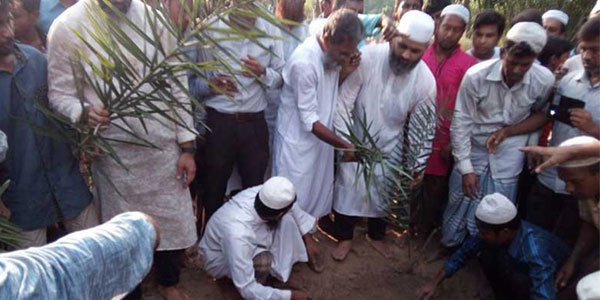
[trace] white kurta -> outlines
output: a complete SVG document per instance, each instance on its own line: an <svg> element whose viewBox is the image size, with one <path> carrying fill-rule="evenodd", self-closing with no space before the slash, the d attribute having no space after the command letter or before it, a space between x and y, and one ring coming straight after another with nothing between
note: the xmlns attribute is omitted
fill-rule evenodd
<svg viewBox="0 0 600 300"><path fill-rule="evenodd" d="M298 203L302 209L316 217L324 216L331 211L332 205L334 173L334 147L322 141L311 132L314 123L318 121L333 130L333 121L336 109L339 69L326 70L323 63L325 55L320 46L316 36L311 36L295 50L286 65L283 72L284 86L282 92L273 147L273 176L282 176L287 178L296 186Z"/></svg>
<svg viewBox="0 0 600 300"><path fill-rule="evenodd" d="M368 45L362 48L361 63L358 69L346 79L340 90L340 98L336 120L336 129L346 131L344 123L340 123L340 119L348 119L348 111L354 110L354 116L361 116L366 115L367 122L371 123L370 134L378 137L376 145L387 154L391 154L397 146L402 147L405 124L409 121L409 131L418 130L413 117L409 119L409 115L423 114L427 105L434 112L436 92L435 80L426 64L422 60L411 72L398 76L394 75L389 66L389 43ZM375 186L371 187L371 196L369 200L362 174L357 177L356 170L358 163L340 163L336 176L333 208L344 215L368 217L383 217L385 205L378 195ZM431 142L435 126L427 134L428 138L419 153L417 169L423 169L431 151ZM383 181L382 171L375 173L380 185ZM420 144L413 141L409 142L414 145Z"/></svg>
<svg viewBox="0 0 600 300"><path fill-rule="evenodd" d="M183 187L183 182L176 179L176 169L180 153L179 144L195 140L195 134L183 127L156 115L157 120L145 119L148 134L137 119L131 118L129 122L135 132L160 148L160 150L114 142L112 146L128 170L120 166L110 157L104 156L93 162L93 172L97 198L102 220L106 221L123 212L130 211L142 211L154 217L158 223L161 235L159 250L181 249L191 246L197 240L195 224L189 190ZM82 51L97 64L97 59L85 45L74 35L73 30L78 30L88 37L86 41L95 43L86 31L92 29L89 5L95 4L95 0L82 0L67 10L55 20L48 36L48 46L49 100L52 108L75 122L79 121L82 110L76 84L82 86L83 100L88 105L101 105L101 101L96 95L91 85L80 76L74 76L71 62L78 59L72 49ZM149 26L145 4L138 0L133 0L126 16L135 24L146 31L147 35L152 36L152 31ZM121 28L143 51L151 59L156 51L153 44L146 41L125 24ZM121 120L113 120L112 125L101 133L103 137L121 140L134 141L131 136L118 129L116 125L128 128ZM173 36L164 28L159 41L167 51L177 45ZM176 85L172 85L174 93L185 105L189 105L189 100ZM191 115L183 111L178 111L188 128L193 128L193 120ZM144 73L144 65L131 55L129 62L134 65L140 75ZM84 71L96 78L89 66L84 63ZM152 87L143 85L140 89L150 92ZM182 77L181 83L186 84L187 80ZM108 179L117 187L112 186Z"/></svg>
<svg viewBox="0 0 600 300"><path fill-rule="evenodd" d="M254 276L253 258L261 252L268 251L273 255L271 270L271 275L284 282L288 280L293 266L296 262L308 262L308 257L302 236L312 231L316 225L316 219L299 208L297 204L293 205L290 211L284 215L277 227L273 228L269 227L265 221L260 218L254 207L255 199L262 185L244 190L227 202L212 216L207 225L206 231L199 245L205 264L206 271L216 278L230 277L244 299L290 299L292 293L288 290L281 290L261 285L256 280Z"/></svg>

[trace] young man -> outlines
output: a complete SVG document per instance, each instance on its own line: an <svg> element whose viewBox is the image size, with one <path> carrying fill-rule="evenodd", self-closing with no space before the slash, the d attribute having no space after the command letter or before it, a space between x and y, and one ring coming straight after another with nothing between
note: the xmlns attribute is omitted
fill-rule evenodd
<svg viewBox="0 0 600 300"><path fill-rule="evenodd" d="M542 20L544 29L545 29L548 36L562 37L564 38L566 31L566 27L568 24L569 18L567 14L562 11L558 10L547 10L542 16Z"/></svg>
<svg viewBox="0 0 600 300"><path fill-rule="evenodd" d="M427 234L440 225L441 217L448 193L448 175L451 163L450 128L452 114L456 102L456 98L463 76L470 67L476 64L476 60L461 49L459 42L469 22L470 15L467 8L458 4L454 4L445 7L442 11L440 19L440 25L435 32L435 40L427 49L423 55L423 59L435 77L437 90L436 105L439 120L439 124L436 129L431 155L427 163L422 191L417 204L419 208L413 208L413 211L418 211L420 215L414 215L417 228L421 233Z"/></svg>
<svg viewBox="0 0 600 300"><path fill-rule="evenodd" d="M450 179L450 189L449 202L444 213L442 231L442 243L448 247L459 245L469 233L475 235L477 230L473 216L474 210L482 195L498 192L503 194L512 201L516 200L518 177L523 168L524 155L516 148L526 145L530 139L537 141L537 137L530 137L530 133L539 129L546 122L545 109L554 81L554 76L550 71L534 62L546 43L546 33L541 25L531 22L520 22L509 30L501 53L502 59L481 63L471 68L465 75L460 88L450 131L454 158L456 163Z"/></svg>
<svg viewBox="0 0 600 300"><path fill-rule="evenodd" d="M95 209L91 203L92 196L79 171L79 164L68 145L34 131L33 126L57 130L44 114L36 109L36 104L46 105L48 100L47 87L47 60L40 52L29 46L20 44L14 42L14 26L10 1L1 1L0 6L0 106L0 130L6 134L9 147L4 165L6 172L0 175L0 182L11 181L9 187L2 196L2 201L10 212L10 220L23 230L24 241L20 244L23 248L46 245L46 227L59 221L63 220L68 232L92 227L98 224L98 218Z"/></svg>
<svg viewBox="0 0 600 300"><path fill-rule="evenodd" d="M282 91L274 140L273 159L273 170L272 174L289 178L296 186L299 206L313 216L318 218L326 215L331 211L333 198L334 164L334 149L353 149L352 145L334 133L333 123L336 112L340 66L346 64L357 50L357 46L363 35L363 26L354 12L346 9L342 9L334 12L328 19L325 27L319 36L311 36L293 52L283 71L284 86ZM345 152L344 156L349 160L355 160L353 152Z"/></svg>
<svg viewBox="0 0 600 300"><path fill-rule="evenodd" d="M421 10L421 9L423 5L423 1L421 0L396 0L394 8L394 15L393 13L394 21L397 25L403 15L409 11L414 10Z"/></svg>
<svg viewBox="0 0 600 300"><path fill-rule="evenodd" d="M503 34L505 28L506 20L504 16L492 9L487 9L477 15L473 23L472 48L466 52L471 55L476 59L478 63L483 61L500 58L500 47L497 46L499 41Z"/></svg>
<svg viewBox="0 0 600 300"><path fill-rule="evenodd" d="M312 239L311 234L316 228L316 219L302 210L296 202L296 193L294 185L285 177L272 177L263 184L245 190L236 195L219 209L208 222L206 231L199 245L205 264L206 272L217 278L230 278L244 299L307 299L306 293L296 290L283 290L265 286L269 275L282 282L287 282L295 262L309 262L310 267L319 270L322 266L316 262L319 252L316 242Z"/></svg>
<svg viewBox="0 0 600 300"><path fill-rule="evenodd" d="M546 67L555 74L559 73L562 68L562 66L569 57L569 55L573 47L569 41L562 38L548 35L548 40L546 45L538 57L538 61L539 61L541 65ZM557 77L557 80L563 79Z"/></svg>
<svg viewBox="0 0 600 300"><path fill-rule="evenodd" d="M429 15L434 19L435 28L434 33L436 32L439 25L440 19L440 15L443 9L447 6L452 4L453 3L449 0L430 0L424 5L423 10L425 12Z"/></svg>
<svg viewBox="0 0 600 300"><path fill-rule="evenodd" d="M35 48L44 54L46 51L46 36L36 26L39 16L40 0L18 0L14 2L13 12L15 27L15 37L20 43L27 44Z"/></svg>
<svg viewBox="0 0 600 300"><path fill-rule="evenodd" d="M426 64L420 59L430 42L434 28L434 22L431 17L421 11L409 11L401 19L397 28L399 32L389 43L383 44L368 45L362 48L362 61L358 69L343 84L340 93L340 119L349 121L348 114L354 110L353 116L366 116L366 121L370 123L369 133L378 136L377 146L389 155L402 149L406 125L408 124L408 137L418 136L418 119L426 120L427 112L434 112L435 87L434 78ZM351 248L354 226L359 217L368 217L369 229L367 240L385 257L389 258L391 254L384 241L386 225L384 220L386 203L379 196L374 185L368 192L361 177L356 174L357 163L341 163L337 171L334 193L334 203L335 221L329 232L340 241L332 255L335 260L344 260ZM429 137L423 144L417 141L411 141L406 144L416 148L411 153L418 153L418 163L410 167L419 175L424 168L431 149L434 126L430 126L430 132L421 133ZM344 124L335 124L339 131L348 131ZM382 173L377 173L379 185L385 184L382 179ZM415 88L405 89L409 86Z"/></svg>
<svg viewBox="0 0 600 300"><path fill-rule="evenodd" d="M446 262L433 281L429 282L419 290L419 299L431 299L440 283L451 277L465 265L468 260L477 256L484 273L495 294L495 298L499 300L524 300L528 299L543 300L556 298L556 290L554 284L554 274L558 265L562 263L570 252L570 248L557 237L542 229L519 219L515 205L507 198L501 194L496 193L485 196L477 206L474 215L478 229L478 234L470 236L463 244Z"/></svg>

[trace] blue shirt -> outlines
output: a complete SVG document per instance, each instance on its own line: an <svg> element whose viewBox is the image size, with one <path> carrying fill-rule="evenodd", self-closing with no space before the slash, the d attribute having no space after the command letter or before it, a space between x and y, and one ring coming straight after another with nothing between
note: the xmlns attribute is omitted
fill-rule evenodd
<svg viewBox="0 0 600 300"><path fill-rule="evenodd" d="M50 27L52 23L62 12L66 10L66 7L58 0L41 0L40 4L39 13L39 18L37 23L37 27L41 30L44 35L47 35Z"/></svg>
<svg viewBox="0 0 600 300"><path fill-rule="evenodd" d="M7 171L0 175L0 182L11 180L10 186L2 197L4 203L11 213L10 220L22 229L27 231L42 228L59 220L59 212L67 219L75 218L92 201L92 196L84 182L79 170L79 164L70 147L64 143L36 132L33 128L44 128L48 132L58 132L56 125L52 123L37 109L35 105L46 105L48 101L47 96L47 62L45 57L35 49L27 45L15 44L16 58L13 73L0 71L0 130L6 134L8 142L8 150L4 164Z"/></svg>
<svg viewBox="0 0 600 300"><path fill-rule="evenodd" d="M555 299L556 297L554 274L561 265L564 260L569 256L571 249L562 241L557 237L550 233L536 226L525 221L522 221L520 227L508 248L506 250L511 257L521 264L527 265L531 282L531 297L536 300L541 299ZM470 236L454 254L446 261L445 266L446 279L450 277L465 265L466 261L474 257L486 246L483 241L475 236Z"/></svg>

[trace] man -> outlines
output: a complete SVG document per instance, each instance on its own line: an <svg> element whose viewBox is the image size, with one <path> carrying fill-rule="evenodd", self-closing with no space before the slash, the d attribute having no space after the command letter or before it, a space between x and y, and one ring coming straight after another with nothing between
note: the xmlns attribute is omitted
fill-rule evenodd
<svg viewBox="0 0 600 300"><path fill-rule="evenodd" d="M561 81L556 91L551 110L555 112L551 138L549 142L549 146L556 146L569 139L577 136L584 135L600 138L600 18L592 18L581 27L578 33L579 47L584 66L584 70L568 73ZM573 241L576 237L578 224L578 213L576 201L565 189L565 183L559 178L556 168L550 168L539 175L528 196L528 203L526 209L528 221L555 233L563 238ZM580 104L577 108L568 106L568 99L574 99Z"/></svg>
<svg viewBox="0 0 600 300"><path fill-rule="evenodd" d="M75 4L78 0L40 0L41 2L39 12L39 19L37 25L40 30L45 36L48 34L50 27L55 19L63 12L68 8Z"/></svg>
<svg viewBox="0 0 600 300"><path fill-rule="evenodd" d="M328 18L332 11L332 0L320 0L319 2L321 14L320 17L323 18Z"/></svg>
<svg viewBox="0 0 600 300"><path fill-rule="evenodd" d="M554 75L546 68L534 63L539 53L543 48L547 39L543 27L534 22L520 22L511 28L507 34L501 55L502 59L482 63L473 67L466 73L460 88L450 131L454 158L456 163L450 178L450 187L449 202L444 213L442 229L442 243L448 247L459 245L469 232L474 236L477 232L473 216L475 207L483 195L497 192L501 193L514 202L516 198L518 178L523 168L524 155L516 149L531 140L537 142L537 137L530 137L530 133L539 129L546 120L544 110L554 82Z"/></svg>
<svg viewBox="0 0 600 300"><path fill-rule="evenodd" d="M545 29L548 36L565 37L566 30L566 26L568 25L569 18L567 14L562 11L558 10L547 10L542 16L542 20L544 29Z"/></svg>
<svg viewBox="0 0 600 300"><path fill-rule="evenodd" d="M205 264L205 270L211 275L217 278L230 278L244 299L308 299L306 293L296 290L283 290L265 286L269 275L282 282L287 281L296 262L309 262L310 268L316 268L319 250L311 235L316 225L316 219L300 209L296 201L295 186L285 177L272 177L263 184L245 190L236 195L219 209L208 222L206 231L199 245Z"/></svg>
<svg viewBox="0 0 600 300"><path fill-rule="evenodd" d="M340 118L347 120L354 107L353 115L366 117L365 121L370 123L369 135L377 135L377 146L390 156L397 151L402 152L405 125L408 124L409 137L418 136L418 130L431 130L422 134L433 139L434 125L427 128L419 127L418 119L427 121L427 113L434 112L435 89L433 76L421 58L431 39L435 24L431 17L421 11L409 11L401 19L397 28L399 33L389 43L383 44L368 45L362 48L362 61L358 69L347 80L343 85L340 92ZM384 219L386 203L381 198L373 185L368 193L362 178L356 174L357 163L341 163L337 171L334 193L334 203L335 221L330 232L339 242L332 255L335 260L344 260L351 249L354 227L358 217L368 217L369 229L367 240L385 257L389 258L391 254L384 241L386 224ZM406 144L416 149L410 153L418 153L418 164L412 167L416 174L422 172L431 149L431 139L424 142L412 141ZM382 174L378 172L377 179L380 185L384 184ZM347 128L336 124L339 131L347 132ZM416 87L408 90L404 87Z"/></svg>
<svg viewBox="0 0 600 300"><path fill-rule="evenodd" d="M560 70L562 69L562 66L569 57L569 55L573 47L569 41L562 38L549 35L546 45L538 57L538 60L542 66L544 66L557 75L557 80L562 79Z"/></svg>
<svg viewBox="0 0 600 300"><path fill-rule="evenodd" d="M363 35L363 26L354 12L346 9L342 9L334 12L328 19L325 27L319 36L310 36L304 43L297 47L287 63L283 72L284 84L282 91L274 140L273 163L273 174L289 178L296 186L299 206L313 216L318 218L326 215L331 211L333 198L334 166L334 149L353 149L352 145L334 133L333 123L336 112L340 66L346 64L354 52ZM348 160L355 160L353 152L345 150L344 157Z"/></svg>
<svg viewBox="0 0 600 300"><path fill-rule="evenodd" d="M14 42L13 18L10 11L12 4L8 1L1 1L0 6L0 84L0 130L6 134L9 147L4 164L6 172L0 175L0 182L11 181L9 188L2 196L2 201L11 213L9 220L22 229L24 238L21 247L41 246L46 244L46 227L62 220L68 232L92 227L99 224L95 209L91 203L92 197L79 171L79 164L68 145L34 131L34 126L53 130L57 129L35 106L47 104L47 62L44 56L34 48Z"/></svg>
<svg viewBox="0 0 600 300"><path fill-rule="evenodd" d="M205 99L208 126L211 130L207 135L205 147L205 156L206 166L203 183L205 189L203 199L205 205L207 220L223 204L228 180L235 164L238 168L243 189L258 185L263 182L269 158L269 135L264 113L267 103L266 89L279 88L282 84L281 72L284 65L282 44L271 38L259 39L259 44L249 39L232 40L230 35L253 30L257 30L271 36L280 34L276 27L264 19L234 14L228 17L231 25L220 19L216 19L211 25L220 31L210 31L209 34L213 40L226 39L219 42L219 48L214 50L213 55L218 55L223 58L230 56L239 60L227 59L231 67L240 72L233 79L226 72L216 73L211 77L228 77L231 84L235 88L229 96L227 90L211 95Z"/></svg>
<svg viewBox="0 0 600 300"><path fill-rule="evenodd" d="M436 32L439 25L440 19L440 15L442 11L444 8L453 3L449 0L431 0L426 2L428 3L423 7L423 11L425 12L433 18L435 23L435 28L434 32Z"/></svg>
<svg viewBox="0 0 600 300"><path fill-rule="evenodd" d="M556 290L554 284L554 276L557 266L561 264L570 252L570 248L557 237L542 229L519 219L515 205L507 198L501 194L495 193L485 196L477 206L475 213L475 217L479 233L468 238L463 244L446 262L433 281L426 284L419 292L419 299L431 299L440 283L451 277L464 266L469 259L478 256L481 267L498 300L524 300L528 299L543 300L556 299Z"/></svg>
<svg viewBox="0 0 600 300"><path fill-rule="evenodd" d="M483 61L500 58L500 47L497 46L499 41L503 34L505 27L506 20L503 15L492 9L487 9L477 15L473 23L472 48L466 52L471 55L476 59L478 63Z"/></svg>
<svg viewBox="0 0 600 300"><path fill-rule="evenodd" d="M451 163L450 129L451 119L461 81L466 71L472 66L476 64L476 60L461 49L459 42L469 22L469 12L467 8L459 4L454 4L445 7L440 16L440 23L435 32L435 40L427 49L423 55L423 59L435 77L437 90L436 103L436 108L439 120L434 137L431 155L427 163L422 191L418 199L419 208L413 207L413 211L420 213L414 216L418 231L427 234L440 225L442 210L447 200L448 190L448 175Z"/></svg>
<svg viewBox="0 0 600 300"><path fill-rule="evenodd" d="M543 14L541 10L534 8L529 8L522 11L515 16L511 19L509 27L511 28L516 24L520 22L531 22L539 24L539 25L543 26L542 17Z"/></svg>
<svg viewBox="0 0 600 300"><path fill-rule="evenodd" d="M19 0L14 2L13 12L15 27L15 38L21 43L29 45L44 53L46 52L46 37L36 26L39 16L40 0Z"/></svg>
<svg viewBox="0 0 600 300"><path fill-rule="evenodd" d="M405 13L412 10L420 10L423 5L423 1L421 0L396 0L394 8L394 12L393 16L394 18L394 22L397 24Z"/></svg>
<svg viewBox="0 0 600 300"><path fill-rule="evenodd" d="M195 176L194 147L195 134L187 128L193 128L193 119L190 113L178 111L182 124L177 124L159 115L144 119L144 124L133 118L129 120L110 119L111 113L104 107L93 87L99 79L92 73L87 81L81 72L87 72L76 64L80 57L74 49L89 57L94 57L91 50L74 33L75 29L84 34L97 22L106 26L106 22L118 22L126 35L143 50L143 54L151 60L158 51L155 45L159 44L168 54L176 44L175 38L160 22L156 24L157 35L151 43L139 35L105 3L97 0L82 0L60 15L53 24L48 36L49 78L49 97L52 108L68 118L72 122L86 122L90 128L99 128L103 137L121 140L131 138L118 128L131 128L159 149L116 142L111 145L126 169L109 156L100 156L92 163L92 173L101 213L101 220L105 221L123 212L130 211L140 211L151 215L157 222L163 236L155 256L160 293L167 299L189 299L178 287L181 255L185 249L193 245L197 239L191 199L188 186ZM147 25L153 17L153 11L148 11L144 3L138 0L115 0L110 2L120 12L147 35L153 37L155 32ZM190 101L176 83L171 83L171 94L182 107L190 107ZM145 76L147 71L146 64L132 57L130 63L137 76ZM140 87L140 92L153 93L153 87L146 85ZM141 297L141 290L138 286L132 297ZM88 41L93 39L86 35Z"/></svg>

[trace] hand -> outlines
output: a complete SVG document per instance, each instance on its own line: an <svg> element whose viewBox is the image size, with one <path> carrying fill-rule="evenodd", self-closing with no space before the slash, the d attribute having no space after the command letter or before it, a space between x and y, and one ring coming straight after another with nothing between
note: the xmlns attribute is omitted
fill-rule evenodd
<svg viewBox="0 0 600 300"><path fill-rule="evenodd" d="M196 171L196 167L194 158L193 154L185 152L180 155L177 165L177 169L176 178L181 181L182 177L186 179L183 185L184 188L190 187L189 186L195 177Z"/></svg>
<svg viewBox="0 0 600 300"><path fill-rule="evenodd" d="M424 172L420 172L418 173L414 172L413 180L410 182L409 187L410 190L414 190L415 188L421 184L424 178Z"/></svg>
<svg viewBox="0 0 600 300"><path fill-rule="evenodd" d="M436 291L437 287L433 282L427 284L419 289L417 293L417 298L420 300L428 300L432 298Z"/></svg>
<svg viewBox="0 0 600 300"><path fill-rule="evenodd" d="M592 134L595 132L600 125L595 123L592 117L591 112L586 110L582 108L574 108L569 110L570 116L570 120L575 127L587 133Z"/></svg>
<svg viewBox="0 0 600 300"><path fill-rule="evenodd" d="M340 73L340 83L348 76L357 69L360 64L361 58L361 52L357 50L353 53L348 61L343 65L342 66Z"/></svg>
<svg viewBox="0 0 600 300"><path fill-rule="evenodd" d="M508 136L505 128L502 128L491 134L486 141L486 149L487 147L489 153L495 153L496 150L498 145Z"/></svg>
<svg viewBox="0 0 600 300"><path fill-rule="evenodd" d="M462 184L463 194L467 197L473 199L475 198L479 190L479 181L478 176L474 173L470 173L462 175Z"/></svg>
<svg viewBox="0 0 600 300"><path fill-rule="evenodd" d="M99 125L110 125L109 112L107 111L103 108L99 106L90 106L88 110L88 126L92 128L94 128L98 126Z"/></svg>
<svg viewBox="0 0 600 300"><path fill-rule="evenodd" d="M556 278L555 283L556 281L556 290L560 290L566 287L569 281L573 275L575 271L575 264L571 261L573 260L568 259L559 270L556 274L555 276Z"/></svg>
<svg viewBox="0 0 600 300"><path fill-rule="evenodd" d="M577 148L572 146L570 147L552 147L530 146L525 147L521 147L520 150L524 152L538 156L545 157L549 157L547 160L540 164L535 167L535 172L540 173L544 170L552 166L557 165L563 162L573 159L576 155Z"/></svg>
<svg viewBox="0 0 600 300"><path fill-rule="evenodd" d="M539 166L543 163L543 156L540 155L536 153L527 153L527 162L528 168L530 171L534 171Z"/></svg>
<svg viewBox="0 0 600 300"><path fill-rule="evenodd" d="M393 20L388 17L389 16L382 15L382 23L381 21L383 33L384 40L389 41L397 34L396 26L394 24Z"/></svg>
<svg viewBox="0 0 600 300"><path fill-rule="evenodd" d="M309 298L307 293L302 291L296 290L291 290L291 300L308 300Z"/></svg>
<svg viewBox="0 0 600 300"><path fill-rule="evenodd" d="M253 56L249 55L248 54L247 59L242 58L241 61L244 63L243 67L248 70L242 72L243 77L244 76L249 77L260 77L265 74L266 74L266 68L261 65Z"/></svg>
<svg viewBox="0 0 600 300"><path fill-rule="evenodd" d="M343 155L342 160L345 162L354 162L359 161L358 155L357 155L355 150L355 146L351 144L349 144L343 152Z"/></svg>
<svg viewBox="0 0 600 300"><path fill-rule="evenodd" d="M222 94L227 96L232 97L238 92L237 86L234 78L228 75L218 75L210 80L210 89L211 93L216 94Z"/></svg>

